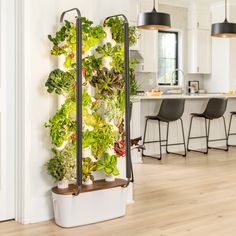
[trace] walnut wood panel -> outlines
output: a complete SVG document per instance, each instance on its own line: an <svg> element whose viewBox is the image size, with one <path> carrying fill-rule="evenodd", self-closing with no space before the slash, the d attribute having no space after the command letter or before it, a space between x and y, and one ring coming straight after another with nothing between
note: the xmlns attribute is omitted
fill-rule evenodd
<svg viewBox="0 0 236 236"><path fill-rule="evenodd" d="M112 182L108 182L103 179L101 180L97 180L91 185L83 185L81 191L81 193L85 192L96 191L101 190L108 189L112 188L125 186L127 184L127 180L117 178L116 180ZM60 189L57 187L53 187L52 190L53 193L63 195L72 195L77 192L78 187L74 184L70 184L68 189Z"/></svg>

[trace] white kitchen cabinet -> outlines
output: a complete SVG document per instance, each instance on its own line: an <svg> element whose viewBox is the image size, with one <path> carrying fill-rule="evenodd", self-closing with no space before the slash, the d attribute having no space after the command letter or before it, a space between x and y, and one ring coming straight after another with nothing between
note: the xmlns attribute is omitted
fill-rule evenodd
<svg viewBox="0 0 236 236"><path fill-rule="evenodd" d="M210 30L211 26L211 13L209 8L207 7L201 7L191 6L188 12L188 29L201 29Z"/></svg>
<svg viewBox="0 0 236 236"><path fill-rule="evenodd" d="M144 60L142 64L140 65L139 70L142 72L157 72L157 42L158 38L157 36L158 32L154 30L140 30L141 35L140 40L140 52L143 57ZM148 1L146 0L141 2L140 9L141 12L148 12L152 11L153 7L153 2L152 0ZM156 3L157 5L157 0Z"/></svg>
<svg viewBox="0 0 236 236"><path fill-rule="evenodd" d="M210 74L211 72L211 37L210 32L209 30L193 29L192 30L188 30L188 73L199 74Z"/></svg>
<svg viewBox="0 0 236 236"><path fill-rule="evenodd" d="M141 49L141 54L143 58L143 62L140 68L141 72L157 72L157 33L156 31L142 30L141 33L140 43Z"/></svg>

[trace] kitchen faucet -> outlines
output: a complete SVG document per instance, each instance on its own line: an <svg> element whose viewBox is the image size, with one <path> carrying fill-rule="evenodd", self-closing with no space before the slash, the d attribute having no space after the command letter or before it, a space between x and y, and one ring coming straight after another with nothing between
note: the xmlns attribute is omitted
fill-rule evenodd
<svg viewBox="0 0 236 236"><path fill-rule="evenodd" d="M174 76L176 73L177 72L181 72L183 76L183 80L185 75L183 70L181 69L176 69L172 72L171 81L171 86L173 86L173 83L175 82L173 82L175 78Z"/></svg>

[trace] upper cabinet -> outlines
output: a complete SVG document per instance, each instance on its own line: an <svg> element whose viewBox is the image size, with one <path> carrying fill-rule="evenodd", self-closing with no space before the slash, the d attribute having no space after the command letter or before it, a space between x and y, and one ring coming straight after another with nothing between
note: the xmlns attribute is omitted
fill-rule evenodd
<svg viewBox="0 0 236 236"><path fill-rule="evenodd" d="M201 7L197 7L194 5L189 9L188 16L188 73L199 74L211 74L211 37L210 33L211 25L211 16L210 9L206 7L205 8Z"/></svg>
<svg viewBox="0 0 236 236"><path fill-rule="evenodd" d="M211 40L210 31L206 30L196 29L191 29L193 30L188 30L188 73L199 74L210 74L211 72Z"/></svg>
<svg viewBox="0 0 236 236"><path fill-rule="evenodd" d="M140 40L140 52L144 60L144 62L140 65L139 70L142 72L157 72L157 31L151 30L140 30L140 35L141 33ZM153 5L153 1L151 0L142 0L140 6L140 12L148 12L152 11ZM157 0L156 3L157 5Z"/></svg>
<svg viewBox="0 0 236 236"><path fill-rule="evenodd" d="M210 30L211 28L211 18L210 9L207 7L201 7L194 5L190 7L188 13L188 29L199 29Z"/></svg>

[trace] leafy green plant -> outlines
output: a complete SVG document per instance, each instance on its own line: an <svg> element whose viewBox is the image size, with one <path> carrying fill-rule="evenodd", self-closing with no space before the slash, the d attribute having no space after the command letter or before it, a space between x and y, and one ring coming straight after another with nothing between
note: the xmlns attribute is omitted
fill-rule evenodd
<svg viewBox="0 0 236 236"><path fill-rule="evenodd" d="M88 157L82 159L82 175L83 173L82 180L85 182L88 178L93 181L94 181L94 175L93 177L92 172L96 171L97 166L96 163L95 163Z"/></svg>
<svg viewBox="0 0 236 236"><path fill-rule="evenodd" d="M118 17L111 17L113 18L109 18L105 23L105 26L110 27L113 39L118 43L120 43L120 44L124 42L124 20ZM139 33L138 35L137 30L135 26L130 26L129 29L129 36L130 46L131 46L135 45L138 38L139 38Z"/></svg>
<svg viewBox="0 0 236 236"><path fill-rule="evenodd" d="M97 52L105 57L108 56L113 56L113 48L110 42L107 43L101 46L99 46L96 48L96 52Z"/></svg>
<svg viewBox="0 0 236 236"><path fill-rule="evenodd" d="M59 95L63 94L64 93L68 93L70 90L73 83L74 81L75 83L75 77L71 74L69 72L65 72L59 69L56 69L50 73L47 81L45 84L46 88L47 86L47 91L50 93L54 92Z"/></svg>
<svg viewBox="0 0 236 236"><path fill-rule="evenodd" d="M75 62L76 42L76 26L73 22L65 21L65 23L58 32L56 32L55 36L50 35L48 36L49 40L53 43L53 47L51 51L52 56L53 55L60 55L64 54L66 56L65 67L68 68L74 66ZM83 51L85 52L89 50L89 49L93 47L104 38L106 37L106 34L101 25L95 26L93 26L93 22L88 20L87 18L83 17L82 19L82 23L83 33L82 31Z"/></svg>
<svg viewBox="0 0 236 236"><path fill-rule="evenodd" d="M111 125L106 122L105 121L98 113L94 112L91 116L91 114L86 114L84 117L84 121L86 125L93 127L93 130L85 130L83 133L83 147L91 147L91 151L94 157L97 159L101 158L103 154L108 148L109 146L113 144L116 137L116 133L113 129Z"/></svg>
<svg viewBox="0 0 236 236"><path fill-rule="evenodd" d="M104 173L110 174L114 174L112 175L117 176L119 175L119 171L117 167L117 156L115 155L110 155L107 153L105 153L104 156L104 161L100 160L97 161L97 170L103 170L106 172Z"/></svg>
<svg viewBox="0 0 236 236"><path fill-rule="evenodd" d="M66 39L67 36L68 38L69 31L71 28L71 23L65 20L65 23L57 33L56 31L56 35L53 37L52 35L48 35L48 39L55 45L58 45Z"/></svg>
<svg viewBox="0 0 236 236"><path fill-rule="evenodd" d="M70 137L71 132L74 132L76 128L76 125L74 117L72 112L74 112L75 114L76 104L69 99L67 99L60 109L56 112L56 113L45 125L45 127L50 129L50 135L52 139L52 142L55 146L60 147L63 143L65 141Z"/></svg>
<svg viewBox="0 0 236 236"><path fill-rule="evenodd" d="M54 149L53 148L54 157L51 158L45 165L48 173L54 180L56 182L60 181L64 179L70 180L75 178L76 173L75 172L75 164L76 166L75 157L75 150L73 146L68 146L61 151Z"/></svg>
<svg viewBox="0 0 236 236"><path fill-rule="evenodd" d="M115 69L109 70L107 68L103 68L103 69L98 71L96 76L93 76L91 81L90 82L91 85L97 88L98 92L99 93L103 95L113 95L115 94L117 90L121 90L124 84L123 77L120 73L115 72Z"/></svg>
<svg viewBox="0 0 236 236"><path fill-rule="evenodd" d="M102 69L103 65L102 67L102 58L96 58L93 54L92 56L88 56L83 59L82 64L83 62L83 66L86 70L86 72L85 79L87 80L91 80L93 74L95 74L95 72L101 69Z"/></svg>

